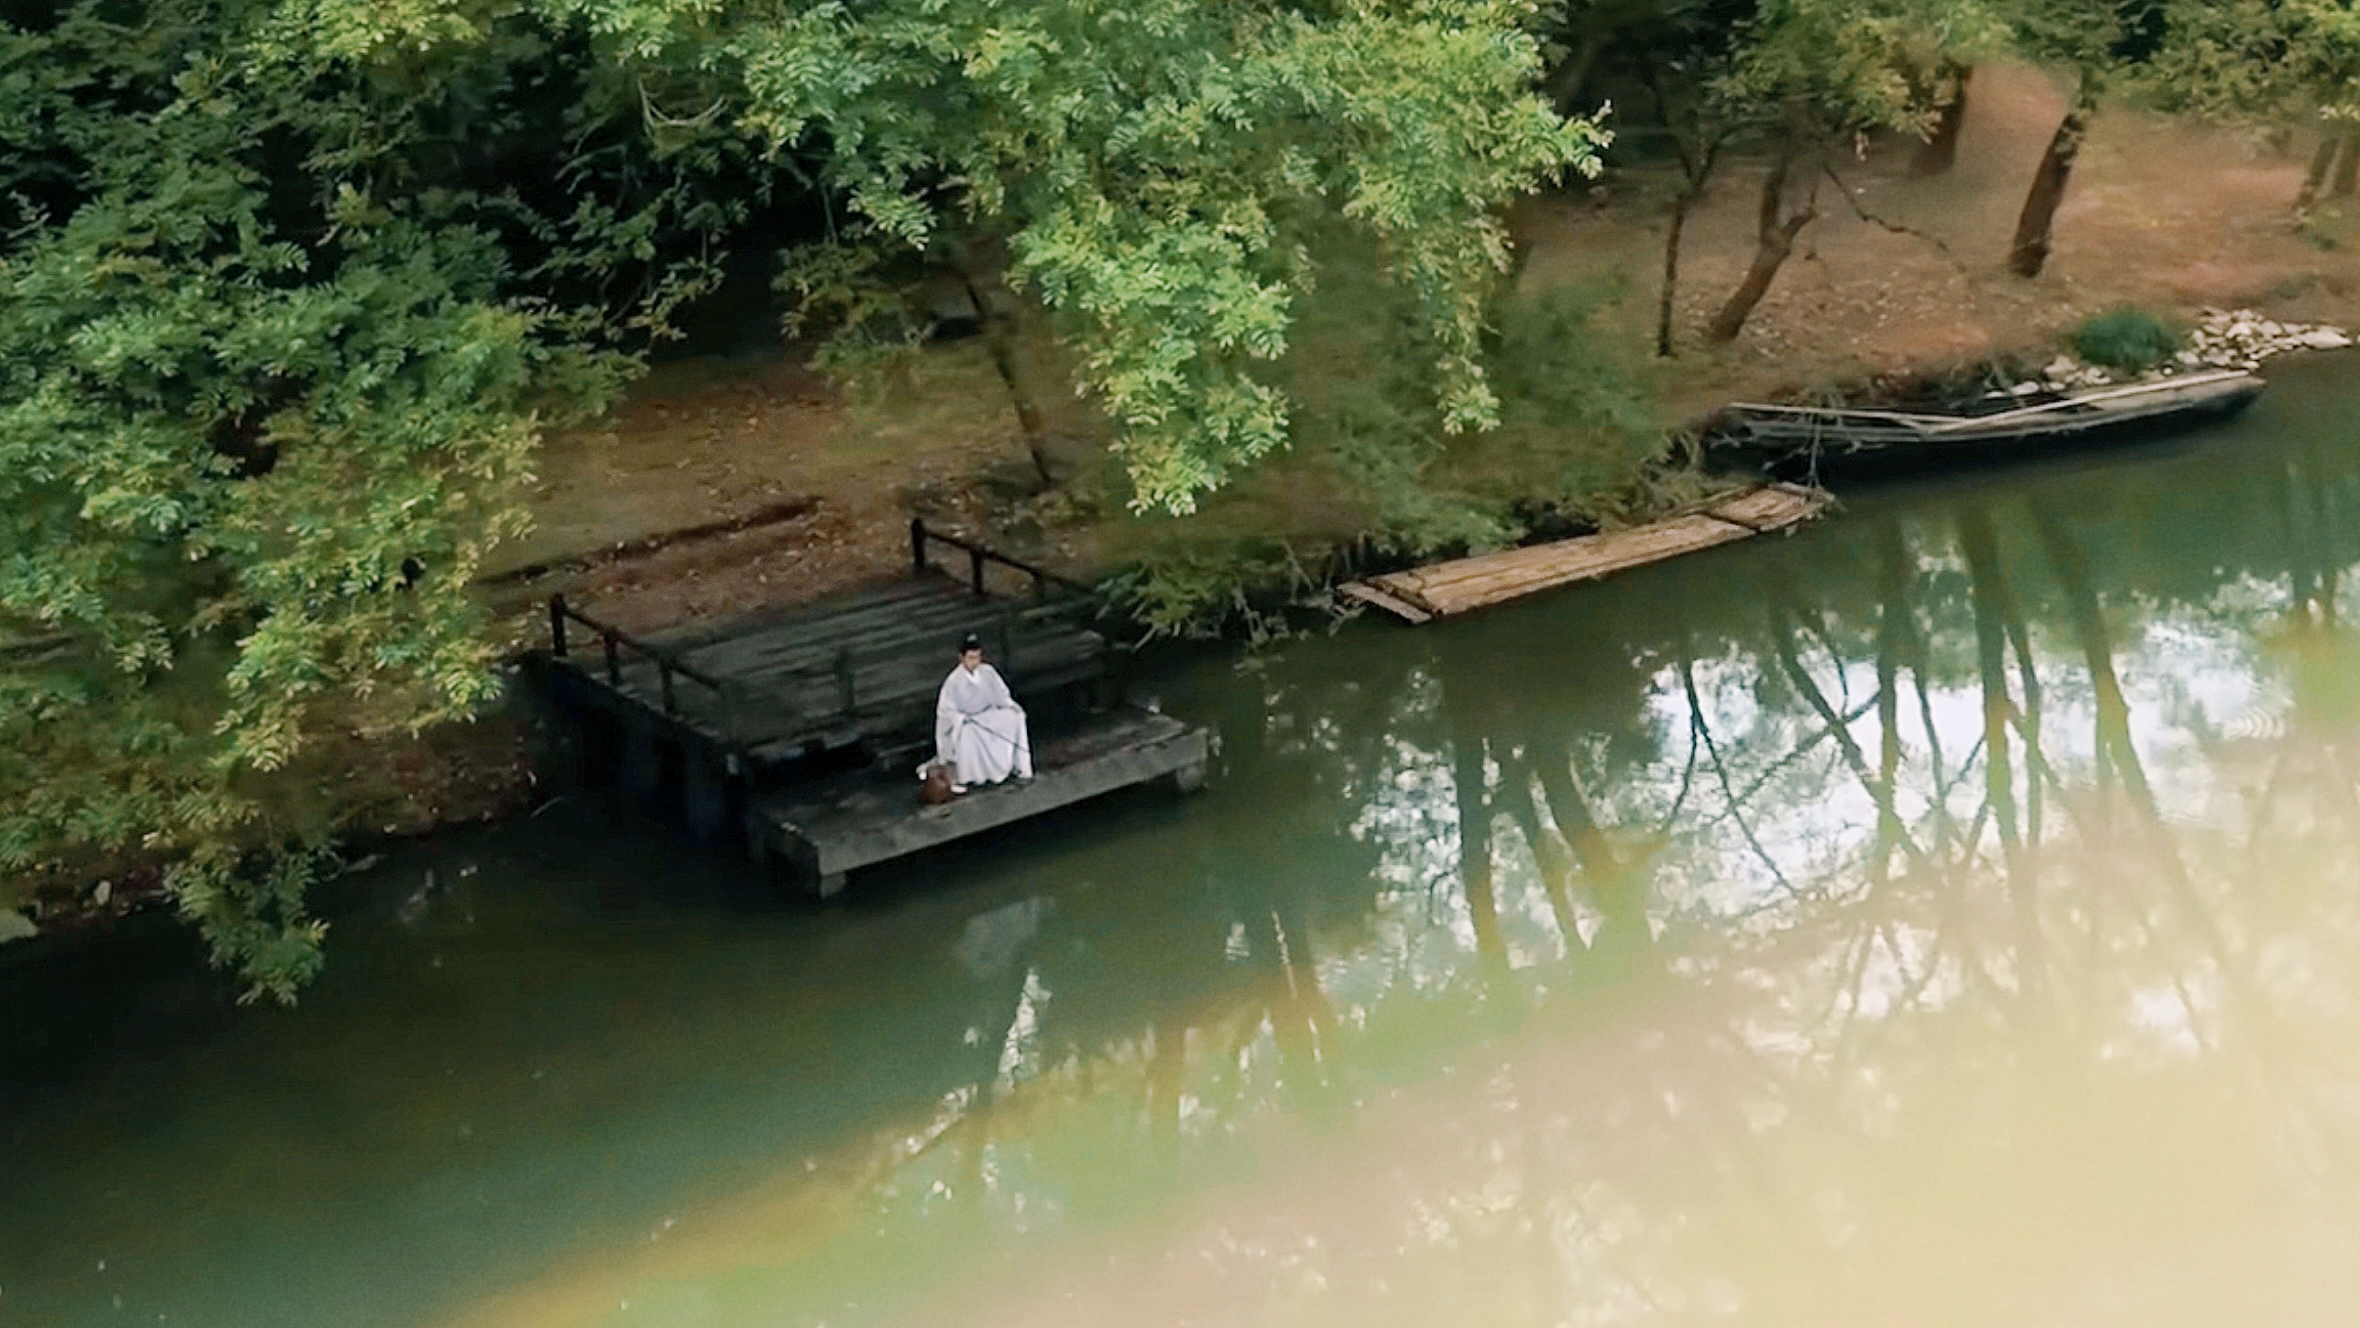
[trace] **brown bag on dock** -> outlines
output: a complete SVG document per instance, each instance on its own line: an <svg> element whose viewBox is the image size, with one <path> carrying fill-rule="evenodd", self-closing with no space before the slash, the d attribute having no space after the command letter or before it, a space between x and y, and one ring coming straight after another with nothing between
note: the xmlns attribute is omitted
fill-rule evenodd
<svg viewBox="0 0 2360 1328"><path fill-rule="evenodd" d="M937 761L930 764L926 769L921 787L921 800L926 805L937 806L950 802L953 798L951 767L945 762Z"/></svg>

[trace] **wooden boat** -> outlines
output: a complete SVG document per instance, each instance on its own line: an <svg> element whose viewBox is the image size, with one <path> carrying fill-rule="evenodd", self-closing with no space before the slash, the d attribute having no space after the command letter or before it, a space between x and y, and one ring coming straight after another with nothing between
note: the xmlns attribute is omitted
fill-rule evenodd
<svg viewBox="0 0 2360 1328"><path fill-rule="evenodd" d="M1738 403L1729 408L1724 426L1708 445L1716 458L1785 475L1816 476L1932 468L2026 459L2102 443L2140 441L2229 418L2248 406L2264 389L2265 380L2242 370L2225 370L2037 399L2001 395L1960 413L1938 413Z"/></svg>
<svg viewBox="0 0 2360 1328"><path fill-rule="evenodd" d="M1801 524L1823 512L1832 500L1825 492L1776 482L1749 487L1642 525L1455 560L1408 571L1377 575L1339 587L1341 593L1418 625L1569 584L1589 580Z"/></svg>

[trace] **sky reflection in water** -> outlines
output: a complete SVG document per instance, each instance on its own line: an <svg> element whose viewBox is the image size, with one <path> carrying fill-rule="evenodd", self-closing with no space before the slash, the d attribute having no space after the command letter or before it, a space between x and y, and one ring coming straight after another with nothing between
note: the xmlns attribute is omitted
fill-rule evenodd
<svg viewBox="0 0 2360 1328"><path fill-rule="evenodd" d="M2346 1323L2360 1289L2360 601L2360 424L2346 363L2296 368L2249 420L2191 450L1859 502L1835 522L1437 630L1373 624L1170 680L1169 705L1220 725L1226 769L1213 791L1181 808L1137 801L887 877L848 915L731 914L676 884L722 868L633 858L587 825L525 827L444 851L483 865L468 911L366 939L356 919L318 1000L127 1072L86 1070L9 1119L8 1305L51 1323L113 1322L111 1295L146 1322L462 1324L2097 1324ZM208 1168L196 1154L254 1157L295 1149L264 1170ZM138 1268L120 1283L82 1270L106 1248Z"/></svg>

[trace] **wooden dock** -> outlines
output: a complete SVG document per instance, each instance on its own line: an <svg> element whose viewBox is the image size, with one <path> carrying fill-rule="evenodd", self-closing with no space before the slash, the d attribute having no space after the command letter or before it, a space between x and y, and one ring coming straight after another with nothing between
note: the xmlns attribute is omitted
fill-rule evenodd
<svg viewBox="0 0 2360 1328"><path fill-rule="evenodd" d="M885 737L908 725L913 707L930 716L933 697L964 635L978 635L1011 685L1037 697L1106 676L1105 640L1089 626L1095 608L1082 588L986 550L970 554L969 576L956 578L925 554L930 542L971 547L919 526L914 531L911 575L784 612L646 636L629 636L553 597L550 609L552 665L584 685L570 690L593 705L631 714L753 768L773 766ZM1029 597L993 594L986 575L994 568L1012 569L1032 581Z"/></svg>
<svg viewBox="0 0 2360 1328"><path fill-rule="evenodd" d="M792 864L823 898L842 890L847 873L1052 811L1120 789L1167 778L1179 792L1191 792L1202 784L1211 747L1207 733L1168 716L1124 707L1037 751L1034 780L976 788L940 806L920 806L914 768L883 767L847 773L763 797L752 807L750 819L769 851Z"/></svg>
<svg viewBox="0 0 2360 1328"><path fill-rule="evenodd" d="M912 522L909 576L785 612L647 636L629 635L554 596L550 604L551 647L532 661L547 693L614 763L622 783L650 805L675 812L700 839L740 833L757 856L776 853L839 886L844 872L1134 784L1194 770L1200 778L1208 739L1201 730L1123 707L1089 590L1042 569ZM977 635L1029 715L1040 776L1028 786L969 795L942 813L924 808L912 770L930 750L936 693L968 634Z"/></svg>
<svg viewBox="0 0 2360 1328"><path fill-rule="evenodd" d="M1766 484L1644 525L1452 561L1410 571L1370 577L1341 587L1342 593L1417 623L1456 615L1568 584L1589 580L1793 526L1819 515L1832 500L1826 492L1783 483Z"/></svg>

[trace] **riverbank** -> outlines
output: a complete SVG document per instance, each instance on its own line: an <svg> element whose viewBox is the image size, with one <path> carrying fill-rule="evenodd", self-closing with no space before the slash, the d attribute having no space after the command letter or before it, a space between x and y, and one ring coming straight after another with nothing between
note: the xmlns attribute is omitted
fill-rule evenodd
<svg viewBox="0 0 2360 1328"><path fill-rule="evenodd" d="M295 1012L204 1006L159 1029L156 978L122 962L65 965L6 1008L70 1030L6 1096L10 1322L311 1328L1059 1324L1666 1321L1709 1305L1766 1325L1879 1322L1916 1295L1944 1322L2084 1321L2099 1300L2162 1328L2241 1322L2260 1293L2287 1323L2336 1323L2351 1186L2319 1160L2351 1155L2360 934L2344 883L2360 843L2360 637L2349 630L2360 559L2360 377L2325 357L2285 361L2254 411L2178 446L1858 496L1846 519L1515 605L1436 633L1371 622L1158 676L1166 700L1224 735L1224 774L1197 800L1124 800L864 881L850 905L815 913L777 901L740 859L583 804L393 850L348 886L324 973ZM1827 711L1854 717L1857 751L1833 739Z"/></svg>
<svg viewBox="0 0 2360 1328"><path fill-rule="evenodd" d="M2062 212L2049 270L2032 282L2008 276L2000 263L2022 190L2065 103L2038 72L1997 66L1978 74L1955 168L1939 178L1911 177L1906 144L1885 144L1837 170L1851 197L1824 182L1817 218L1741 335L1728 347L1704 347L1700 329L1752 260L1760 162L1733 164L1711 184L1687 225L1676 306L1680 355L1668 362L1648 358L1671 178L1661 170L1621 169L1587 191L1535 200L1515 219L1525 291L1583 288L1600 292L1591 327L1601 353L1621 357L1654 420L1671 428L1707 417L1730 400L1861 393L1998 360L2046 364L2072 326L2094 312L2127 304L2193 324L2204 308L2249 308L2281 322L2360 325L2360 209L2337 199L2299 227L2292 217L2304 144L2274 155L2249 138L2110 111L2095 121ZM1284 454L1187 522L1143 520L1126 513L1094 423L1070 403L1048 428L1067 480L1041 496L1016 423L979 344L938 346L882 400L854 400L800 364L792 351L662 366L607 425L551 440L534 500L539 527L507 566L564 566L560 575L503 584L504 594L561 589L637 629L740 613L827 594L899 566L909 512L1089 576L1156 550L1254 537L1309 552L1369 534L1368 514L1321 473L1322 458ZM1452 449L1441 470L1515 469L1517 461L1478 440ZM616 546L768 513L742 529L617 556Z"/></svg>
<svg viewBox="0 0 2360 1328"><path fill-rule="evenodd" d="M1752 259L1760 162L1733 163L1706 191L1687 223L1676 309L1680 355L1666 362L1648 357L1672 177L1660 170L1622 167L1588 190L1533 201L1513 220L1525 256L1520 287L1595 291L1590 333L1660 426L1700 420L1730 400L1866 394L2004 359L2035 368L2055 358L2062 335L2092 312L2127 304L2193 323L2205 307L2254 309L2264 320L2360 326L2360 208L2335 199L2301 225L2291 215L2305 144L2272 154L2250 139L2111 111L2096 119L2059 219L2055 254L2041 279L2021 282L2000 267L2015 208L2064 101L2039 73L1996 66L1978 73L1955 168L1939 178L1911 177L1906 144L1877 147L1824 181L1818 216L1742 334L1728 347L1703 347L1700 329ZM1338 484L1333 457L1282 455L1188 522L1129 515L1095 423L1077 402L1053 402L1047 432L1064 483L1045 494L983 347L967 341L930 349L907 375L862 398L805 368L799 347L674 362L654 371L608 422L548 440L533 497L536 531L509 551L484 587L515 649L538 643L541 600L560 591L631 631L791 605L892 573L903 563L910 512L1085 577L1155 558L1223 569L1250 546L1265 573L1311 566L1379 530L1377 514ZM537 806L528 719L502 715L402 744L376 745L339 767L352 823L371 835L408 835ZM1533 505L1585 500L1613 515L1643 515L1648 493L1567 494L1562 459L1518 437L1456 442L1437 469ZM135 877L52 905L58 916L104 917L153 894Z"/></svg>

